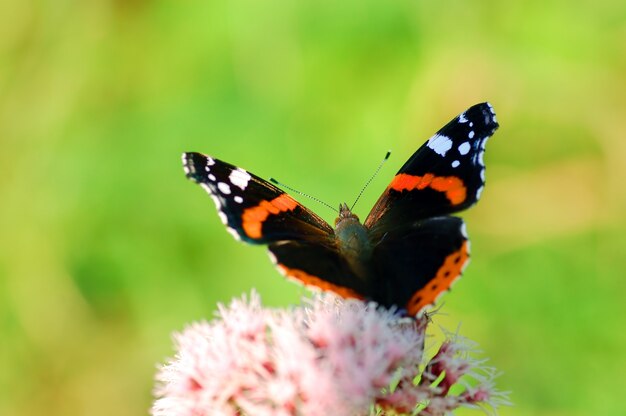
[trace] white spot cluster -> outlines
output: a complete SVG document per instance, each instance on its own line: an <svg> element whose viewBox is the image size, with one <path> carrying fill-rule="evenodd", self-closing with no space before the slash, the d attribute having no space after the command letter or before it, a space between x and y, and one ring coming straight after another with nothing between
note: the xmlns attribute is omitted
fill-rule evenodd
<svg viewBox="0 0 626 416"><path fill-rule="evenodd" d="M442 135L436 134L428 140L427 145L430 148L438 154L445 157L446 153L452 148L452 141L449 137Z"/></svg>
<svg viewBox="0 0 626 416"><path fill-rule="evenodd" d="M487 102L486 105L487 105L492 116L492 121L495 123L497 123L497 121L496 117L495 112L492 105L491 104Z"/></svg>
<svg viewBox="0 0 626 416"><path fill-rule="evenodd" d="M209 194L215 204L217 209L220 210L222 206L220 199L215 195L214 194L211 188L208 184L202 183L200 183L201 187Z"/></svg>
<svg viewBox="0 0 626 416"><path fill-rule="evenodd" d="M186 153L183 153L181 159L182 159L183 167L184 171L186 175L190 175L191 171Z"/></svg>
<svg viewBox="0 0 626 416"><path fill-rule="evenodd" d="M222 206L222 201L226 202L232 200L228 198L224 200L224 195L229 195L235 203L242 204L244 200L241 195L233 195L234 191L233 187L228 182L217 181L217 177L210 172L207 176L208 180L216 183L214 184L200 183L203 187L210 195L213 199L218 210L221 210ZM229 176L229 180L231 184L245 190L250 179L251 179L251 175L244 170L239 168L232 170ZM206 167L207 172L211 170L208 163ZM219 191L222 196L221 198L215 195ZM237 231L230 229L231 235Z"/></svg>
<svg viewBox="0 0 626 416"><path fill-rule="evenodd" d="M207 162L206 160L205 170L207 173L211 171L211 166L215 165L216 163L216 161L214 159L209 156L207 156ZM211 174L209 174L209 178L211 177L216 178ZM214 180L216 179L211 179Z"/></svg>
<svg viewBox="0 0 626 416"><path fill-rule="evenodd" d="M485 149L484 146L487 140L488 139L484 139L480 146L478 156L478 163L482 166L484 167L484 153Z"/></svg>
<svg viewBox="0 0 626 416"><path fill-rule="evenodd" d="M456 150L458 151L459 155L463 156L467 155L470 151L471 150L471 146L469 142L464 142L457 146ZM459 167L461 163L460 160L456 159L451 162L451 168L455 168Z"/></svg>
<svg viewBox="0 0 626 416"><path fill-rule="evenodd" d="M214 191L210 185L206 183L199 183L202 188L207 192L213 201L218 212L218 214L220 218L224 224L227 224L227 219L226 215L222 212L222 209L223 205L221 199L216 195L215 195Z"/></svg>
<svg viewBox="0 0 626 416"><path fill-rule="evenodd" d="M484 148L482 148L479 154L479 164L480 164L482 168L480 172L480 177L482 182L485 183L485 169L483 157L484 153ZM477 201L480 197L483 189L482 185L477 191L476 196Z"/></svg>
<svg viewBox="0 0 626 416"><path fill-rule="evenodd" d="M481 181L484 183L485 181L485 170L484 159L485 145L489 137L485 137L481 142L479 146L479 151L477 157L478 164L481 168L479 173ZM483 185L478 188L476 192L476 200L480 199L482 192L485 186Z"/></svg>
<svg viewBox="0 0 626 416"><path fill-rule="evenodd" d="M241 238L238 232L233 228L229 226L228 219L227 215L223 212L222 207L222 203L219 197L214 194L210 186L206 184L201 183L201 185L209 194L211 198L214 202L217 210L218 211L218 215L222 223L226 226L227 232L229 232L236 240L241 241ZM235 197L236 200L239 197Z"/></svg>
<svg viewBox="0 0 626 416"><path fill-rule="evenodd" d="M478 146L478 151L475 159L478 164L481 168L479 174L481 180L483 184L476 190L476 200L479 200L484 189L485 177L485 173L484 154L487 141L490 137L488 133L485 137L481 137ZM485 103L491 115L491 123L497 123L495 112L491 104L489 103ZM469 137L471 140L474 136L474 131L470 131ZM474 126L470 122L470 127Z"/></svg>
<svg viewBox="0 0 626 416"><path fill-rule="evenodd" d="M459 115L459 119L458 122L460 123L464 123L468 122L468 120L465 115L465 112L463 112L463 113Z"/></svg>
<svg viewBox="0 0 626 416"><path fill-rule="evenodd" d="M241 190L245 190L252 176L246 171L240 168L238 168L230 172L229 178L230 182L235 186L239 187Z"/></svg>
<svg viewBox="0 0 626 416"><path fill-rule="evenodd" d="M227 211L225 206L233 200L239 204L243 203L243 197L238 195L231 195L233 191L232 187L226 182L218 181L218 175L221 179L222 174L219 169L215 170L217 176L211 173L213 167L218 161L206 155L206 160L204 168L207 180L199 179L190 175L197 173L197 168L202 169L202 166L194 166L193 160L183 152L182 158L184 171L189 176L203 188L209 195L213 201L216 207L218 215L221 221L226 227L227 231L237 240L241 241L242 237L238 231L229 225ZM245 175L250 176L247 172L242 171Z"/></svg>

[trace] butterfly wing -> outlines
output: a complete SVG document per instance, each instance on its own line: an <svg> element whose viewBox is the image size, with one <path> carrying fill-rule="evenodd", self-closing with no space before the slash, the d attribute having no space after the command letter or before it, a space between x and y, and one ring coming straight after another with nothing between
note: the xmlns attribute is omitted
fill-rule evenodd
<svg viewBox="0 0 626 416"><path fill-rule="evenodd" d="M406 223L425 218L457 212L467 208L478 201L484 185L484 167L483 156L487 139L494 133L498 126L492 106L488 102L473 106L452 120L418 149L402 167L377 202L363 224L369 229L374 241L381 237L385 232L402 226Z"/></svg>
<svg viewBox="0 0 626 416"><path fill-rule="evenodd" d="M314 213L299 203L289 195L270 183L247 171L222 161L203 154L191 152L182 154L183 166L187 177L202 186L210 195L214 201L220 218L234 237L248 243L263 244L286 240L301 240L327 242L332 240L334 232L331 226Z"/></svg>
<svg viewBox="0 0 626 416"><path fill-rule="evenodd" d="M413 315L432 303L458 279L469 260L469 243L462 219L445 215L466 209L478 201L485 183L483 158L486 141L498 127L494 111L490 104L482 103L471 107L451 121L419 148L397 173L364 222L374 247L372 258L377 277L375 299L386 305L397 305L405 308L409 315Z"/></svg>
<svg viewBox="0 0 626 416"><path fill-rule="evenodd" d="M372 257L374 269L379 277L374 299L385 305L396 305L407 310L408 315L413 316L426 306L433 303L441 294L450 289L451 285L458 279L469 260L469 244L463 220L457 217L445 216L425 219L388 233L384 237L374 249Z"/></svg>
<svg viewBox="0 0 626 416"><path fill-rule="evenodd" d="M284 241L269 244L270 256L277 268L283 275L304 285L310 287L333 292L345 298L351 298L364 299L371 291L369 286L371 282L361 279L356 275L344 256L340 252L335 245L328 245L305 241Z"/></svg>
<svg viewBox="0 0 626 416"><path fill-rule="evenodd" d="M271 258L280 272L287 277L310 287L332 291L344 297L359 298L366 292L361 281L354 274L337 248L333 229L322 219L275 186L253 174L222 161L199 153L183 153L183 164L187 177L201 185L214 200L220 217L229 231L238 239L255 244L268 244Z"/></svg>

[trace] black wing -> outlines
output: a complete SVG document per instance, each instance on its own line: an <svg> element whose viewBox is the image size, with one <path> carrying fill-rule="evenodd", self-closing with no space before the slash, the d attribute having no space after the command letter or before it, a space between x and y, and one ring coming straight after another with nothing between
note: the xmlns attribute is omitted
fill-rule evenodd
<svg viewBox="0 0 626 416"><path fill-rule="evenodd" d="M231 233L237 238L249 243L268 244L271 258L282 274L307 286L332 291L344 297L363 298L363 294L370 291L365 287L366 282L358 279L337 248L334 236L334 231L326 222L278 188L264 180L240 168L199 153L183 153L183 164L187 177L200 184L212 197L217 207L219 215Z"/></svg>
<svg viewBox="0 0 626 416"><path fill-rule="evenodd" d="M270 256L279 271L285 276L309 287L334 292L345 298L352 298L365 299L371 292L371 280L364 280L356 275L344 257L339 251L335 245L326 245L303 241L283 241L269 245Z"/></svg>
<svg viewBox="0 0 626 416"><path fill-rule="evenodd" d="M386 234L374 249L372 257L374 269L378 277L374 294L371 298L384 305L396 305L407 310L407 315L415 315L426 306L432 303L458 279L469 260L469 243L465 230L465 224L461 218L445 216L431 218L419 221Z"/></svg>
<svg viewBox="0 0 626 416"><path fill-rule="evenodd" d="M263 244L285 240L319 241L324 243L333 239L334 233L333 228L321 218L275 186L253 174L227 163L199 153L189 152L182 155L183 165L187 177L201 185L210 195L214 201L220 217L233 236L248 243Z"/></svg>
<svg viewBox="0 0 626 416"><path fill-rule="evenodd" d="M494 111L490 103L481 103L473 106L452 120L418 149L398 172L390 184L374 206L363 224L370 230L373 241L377 241L386 231L400 227L420 219L457 212L467 208L478 201L484 185L484 166L483 157L486 141L498 127Z"/></svg>

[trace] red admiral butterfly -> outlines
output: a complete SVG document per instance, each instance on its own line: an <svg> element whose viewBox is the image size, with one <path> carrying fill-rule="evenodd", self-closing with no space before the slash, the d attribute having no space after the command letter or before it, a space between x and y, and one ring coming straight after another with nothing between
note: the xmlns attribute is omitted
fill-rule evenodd
<svg viewBox="0 0 626 416"><path fill-rule="evenodd" d="M483 159L486 141L498 127L494 111L489 102L473 106L448 123L416 151L395 176L362 224L345 203L340 206L334 229L325 221L276 186L240 168L199 153L184 153L182 158L186 175L207 190L217 206L219 216L233 236L248 243L268 245L270 256L281 273L306 285L332 291L344 297L374 300L382 305L403 307L409 315L414 315L433 302L460 276L469 259L469 243L463 219L448 215L465 209L477 202L483 189L485 169Z"/></svg>

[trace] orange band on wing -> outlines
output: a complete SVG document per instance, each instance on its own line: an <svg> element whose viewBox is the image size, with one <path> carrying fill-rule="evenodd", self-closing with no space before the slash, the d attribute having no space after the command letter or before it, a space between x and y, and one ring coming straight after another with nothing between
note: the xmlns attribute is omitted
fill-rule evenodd
<svg viewBox="0 0 626 416"><path fill-rule="evenodd" d="M262 223L271 215L275 215L280 213L294 210L299 205L296 201L288 195L284 193L270 201L263 201L258 205L244 210L242 216L242 227L249 238L261 238L262 234Z"/></svg>
<svg viewBox="0 0 626 416"><path fill-rule="evenodd" d="M466 188L463 182L460 178L453 176L442 177L427 173L422 176L400 173L395 176L388 188L398 191L409 190L421 190L427 187L439 192L445 192L446 198L454 205L462 204L466 198Z"/></svg>
<svg viewBox="0 0 626 416"><path fill-rule="evenodd" d="M407 304L406 308L410 316L414 316L424 307L435 302L438 296L451 287L452 283L460 276L463 269L469 258L468 243L466 240L459 250L447 256L433 279L429 281L427 285L413 295Z"/></svg>
<svg viewBox="0 0 626 416"><path fill-rule="evenodd" d="M314 287L324 291L331 291L344 298L364 299L364 297L351 289L333 284L298 269L291 269L281 264L277 264L278 270L285 276L296 280L305 285Z"/></svg>

